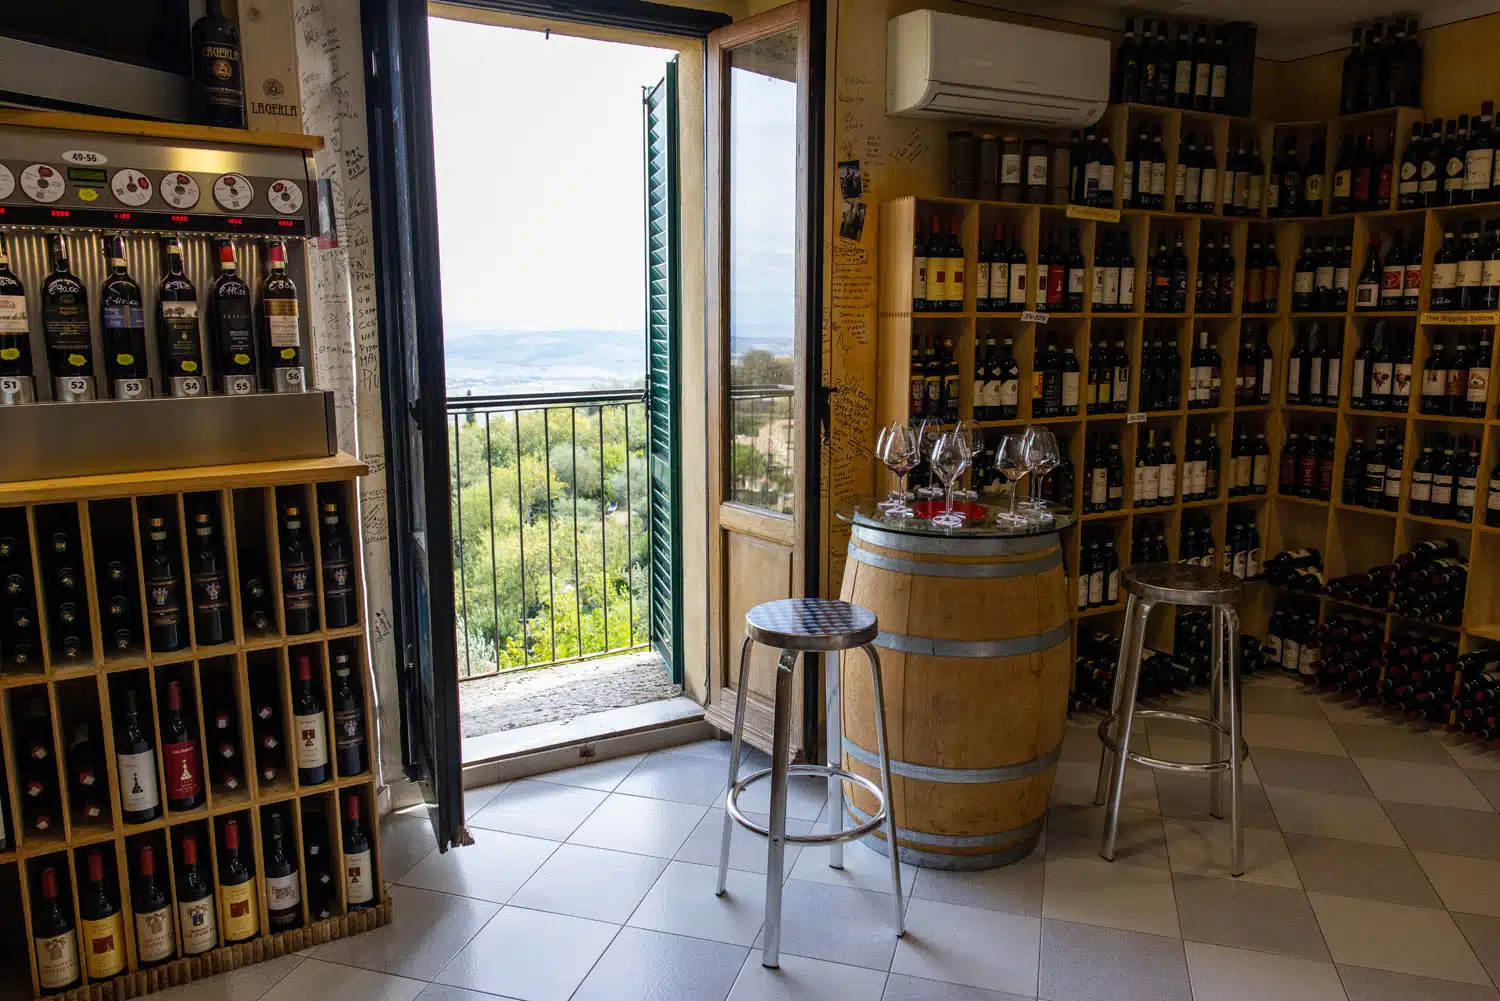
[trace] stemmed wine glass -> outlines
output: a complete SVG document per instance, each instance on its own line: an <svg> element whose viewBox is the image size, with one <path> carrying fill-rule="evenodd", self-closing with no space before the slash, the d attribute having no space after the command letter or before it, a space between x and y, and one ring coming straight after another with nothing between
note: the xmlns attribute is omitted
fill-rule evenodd
<svg viewBox="0 0 1500 1001"><path fill-rule="evenodd" d="M905 478L921 459L916 433L905 421L896 421L882 429L876 443L876 455L897 478L897 488L892 491L888 499L879 503L878 507L886 512L888 516L904 517L915 513L906 503Z"/></svg>
<svg viewBox="0 0 1500 1001"><path fill-rule="evenodd" d="M1032 477L1030 495L1026 506L1034 511L1045 508L1045 502L1040 499L1039 486L1043 478L1061 463L1059 447L1056 437L1051 431L1043 428L1028 428L1023 436L1024 446L1025 464Z"/></svg>
<svg viewBox="0 0 1500 1001"><path fill-rule="evenodd" d="M934 498L941 495L941 491L932 484L933 471L930 465L931 455L936 441L941 434L941 423L937 418L928 416L913 420L913 429L918 443L918 465L924 459L929 461L928 484L916 488L915 493L917 497Z"/></svg>
<svg viewBox="0 0 1500 1001"><path fill-rule="evenodd" d="M970 442L967 436L952 432L944 432L934 441L930 463L934 472L944 485L946 496L946 507L944 512L932 518L932 523L944 527L960 527L965 516L953 510L953 484L970 465L972 458Z"/></svg>
<svg viewBox="0 0 1500 1001"><path fill-rule="evenodd" d="M965 500L977 500L979 493L977 485L977 478L982 457L986 454L986 444L983 430L971 421L961 420L955 425L953 433L963 438L969 444L970 460L970 468L973 472L969 489L955 491L956 495Z"/></svg>
<svg viewBox="0 0 1500 1001"><path fill-rule="evenodd" d="M1026 444L1024 435L1008 434L1001 438L996 449L996 469L1011 484L1011 505L1009 514L1001 516L1013 522L1026 520L1016 514L1016 503L1020 480L1028 471L1026 459Z"/></svg>

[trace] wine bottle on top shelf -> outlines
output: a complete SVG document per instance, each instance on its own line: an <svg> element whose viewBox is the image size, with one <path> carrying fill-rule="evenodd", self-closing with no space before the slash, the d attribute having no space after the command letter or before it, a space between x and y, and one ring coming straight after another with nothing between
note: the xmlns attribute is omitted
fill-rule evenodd
<svg viewBox="0 0 1500 1001"><path fill-rule="evenodd" d="M175 931L171 900L156 879L155 849L150 845L143 845L137 855L136 879L132 894L132 903L135 925L136 951L140 969L168 962L176 952Z"/></svg>
<svg viewBox="0 0 1500 1001"><path fill-rule="evenodd" d="M218 925L215 910L215 897L211 877L200 863L198 840L190 834L181 839L181 864L176 873L177 903L182 935L182 951L185 956L200 955L218 946Z"/></svg>
<svg viewBox="0 0 1500 1001"><path fill-rule="evenodd" d="M220 273L211 290L211 321L221 392L225 395L250 395L257 392L257 371L249 287L239 274L233 244L226 240L219 244Z"/></svg>
<svg viewBox="0 0 1500 1001"><path fill-rule="evenodd" d="M9 256L4 234L0 232L0 406L34 403L36 396L30 335L30 323L25 287L10 267Z"/></svg>
<svg viewBox="0 0 1500 1001"><path fill-rule="evenodd" d="M298 298L296 285L287 273L286 248L284 243L278 241L271 244L268 251L269 268L261 283L261 302L264 321L264 342L272 391L281 393L306 391L305 370L301 360Z"/></svg>
<svg viewBox="0 0 1500 1001"><path fill-rule="evenodd" d="M125 968L125 936L120 907L111 888L107 884L103 852L94 848L87 855L87 878L78 896L87 979L97 982L110 980Z"/></svg>
<svg viewBox="0 0 1500 1001"><path fill-rule="evenodd" d="M125 400L151 398L152 394L146 350L144 305L140 285L129 275L123 236L113 235L106 238L105 247L109 270L100 288L100 302L106 372L109 378L110 395L116 399Z"/></svg>
<svg viewBox="0 0 1500 1001"><path fill-rule="evenodd" d="M204 376L197 290L184 271L181 239L174 235L165 239L163 246L166 257L166 272L159 283L157 293L157 331L164 388L172 397L200 397L209 392Z"/></svg>
<svg viewBox="0 0 1500 1001"><path fill-rule="evenodd" d="M168 652L187 646L188 636L182 608L182 581L179 569L179 555L175 540L170 540L165 518L151 517L148 523L148 539L145 566L146 602L151 646L154 652Z"/></svg>
<svg viewBox="0 0 1500 1001"><path fill-rule="evenodd" d="M41 870L39 878L39 894L33 905L32 926L33 951L36 958L39 985L45 993L63 992L77 985L81 982L81 968L74 925L60 897L58 871L50 866Z"/></svg>
<svg viewBox="0 0 1500 1001"><path fill-rule="evenodd" d="M226 943L242 942L259 935L258 905L254 874L242 850L239 822L233 818L224 823L219 860L219 889L223 911L223 930Z"/></svg>
<svg viewBox="0 0 1500 1001"><path fill-rule="evenodd" d="M87 290L79 278L70 271L67 248L62 234L53 233L48 238L54 268L44 282L42 292L44 340L47 348L49 369L53 382L53 399L58 402L75 402L93 400L97 396Z"/></svg>

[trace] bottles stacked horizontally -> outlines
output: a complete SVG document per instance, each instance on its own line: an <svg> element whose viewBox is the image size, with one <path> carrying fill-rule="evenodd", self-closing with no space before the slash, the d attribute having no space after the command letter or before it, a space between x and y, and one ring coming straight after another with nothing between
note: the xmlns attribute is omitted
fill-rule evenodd
<svg viewBox="0 0 1500 1001"><path fill-rule="evenodd" d="M1492 220L1485 223L1482 233L1478 222L1463 222L1460 228L1452 222L1448 223L1432 264L1429 298L1429 308L1434 311L1494 311L1500 304L1500 224Z"/></svg>
<svg viewBox="0 0 1500 1001"><path fill-rule="evenodd" d="M1343 312L1348 306L1352 257L1350 238L1346 236L1339 243L1332 235L1324 238L1320 247L1311 239L1304 239L1294 268L1291 312Z"/></svg>
<svg viewBox="0 0 1500 1001"><path fill-rule="evenodd" d="M1430 351L1421 368L1419 410L1423 415L1464 417L1481 419L1486 415L1492 346L1487 327L1476 334L1459 332L1452 335L1450 343L1445 346L1441 333L1436 330L1429 330Z"/></svg>
<svg viewBox="0 0 1500 1001"><path fill-rule="evenodd" d="M1227 112L1236 101L1235 88L1248 84L1248 78L1242 83L1231 81L1233 27L1178 23L1175 44L1170 41L1169 26L1165 19L1142 19L1138 32L1135 18L1126 18L1125 37L1116 54L1111 84L1111 101L1118 103L1138 103L1203 111Z"/></svg>
<svg viewBox="0 0 1500 1001"><path fill-rule="evenodd" d="M1006 335L997 347L995 333L991 330L976 350L973 395L973 419L981 421L1015 420L1019 411L1020 368L1015 356L1013 337ZM925 363L914 354L913 364L922 368L913 368L912 383L914 417L918 390L918 379L921 378L922 414L926 416L926 384ZM330 608L328 612L330 627L334 626L334 611ZM950 404L956 419L957 399L951 399ZM942 412L941 383L939 387L940 412ZM325 587L329 576L325 560Z"/></svg>
<svg viewBox="0 0 1500 1001"><path fill-rule="evenodd" d="M106 826L111 823L106 801L108 794L107 774L102 746L96 738L93 722L85 719L74 722L67 743L65 760L69 800L75 823L101 823Z"/></svg>
<svg viewBox="0 0 1500 1001"><path fill-rule="evenodd" d="M1325 142L1321 137L1310 140L1305 156L1299 155L1297 138L1294 134L1283 137L1281 148L1273 151L1267 183L1268 216L1282 218L1322 216L1324 200Z"/></svg>
<svg viewBox="0 0 1500 1001"><path fill-rule="evenodd" d="M1318 549L1301 548L1279 552L1264 560L1261 567L1261 579L1274 586L1284 586L1295 591L1317 592L1322 584L1322 557Z"/></svg>
<svg viewBox="0 0 1500 1001"><path fill-rule="evenodd" d="M284 754L281 718L276 704L270 697L253 701L252 721L257 775L263 784L274 784L281 777L285 758Z"/></svg>
<svg viewBox="0 0 1500 1001"><path fill-rule="evenodd" d="M1094 434L1085 452L1083 510L1087 513L1121 510L1124 505L1124 465L1117 439L1106 440L1105 432Z"/></svg>
<svg viewBox="0 0 1500 1001"><path fill-rule="evenodd" d="M1387 133L1383 144L1377 148L1374 133L1366 131L1363 135L1345 134L1336 153L1329 209L1334 214L1390 209L1392 203L1395 145L1393 136Z"/></svg>
<svg viewBox="0 0 1500 1001"><path fill-rule="evenodd" d="M1295 497L1327 501L1331 499L1333 486L1335 450L1332 428L1324 427L1315 432L1311 431L1294 432L1288 435L1279 455L1278 493L1282 496Z"/></svg>
<svg viewBox="0 0 1500 1001"><path fill-rule="evenodd" d="M1362 435L1356 435L1345 457L1341 487L1342 504L1386 511L1398 511L1404 473L1404 441L1399 428L1378 428L1373 443L1367 445Z"/></svg>
<svg viewBox="0 0 1500 1001"><path fill-rule="evenodd" d="M1188 261L1182 232L1178 231L1172 236L1170 248L1167 233L1158 233L1156 247L1148 255L1145 290L1145 311L1149 313L1181 313L1187 311L1189 287Z"/></svg>
<svg viewBox="0 0 1500 1001"><path fill-rule="evenodd" d="M1398 207L1405 209L1491 202L1500 197L1500 178L1496 172L1496 148L1500 143L1494 127L1493 102L1485 100L1477 115L1460 114L1457 118L1414 123L1399 170Z"/></svg>
<svg viewBox="0 0 1500 1001"><path fill-rule="evenodd" d="M1411 331L1398 329L1382 318L1362 331L1360 342L1352 358L1349 403L1351 409L1399 413L1408 413L1413 387L1413 336Z"/></svg>
<svg viewBox="0 0 1500 1001"><path fill-rule="evenodd" d="M1458 658L1458 682L1451 700L1452 716L1450 727L1479 739L1494 741L1500 740L1500 700L1500 657L1494 649L1472 651Z"/></svg>
<svg viewBox="0 0 1500 1001"><path fill-rule="evenodd" d="M1364 572L1333 578L1327 582L1325 592L1334 599L1437 624L1456 627L1461 622L1469 568L1454 539L1423 540L1398 556L1393 563L1370 568Z"/></svg>
<svg viewBox="0 0 1500 1001"><path fill-rule="evenodd" d="M51 717L45 697L30 697L13 703L13 713L20 715L15 734L20 755L18 775L22 822L27 832L36 835L60 837L63 830L61 813L62 805L54 747Z"/></svg>
<svg viewBox="0 0 1500 1001"><path fill-rule="evenodd" d="M966 295L965 258L957 216L950 217L945 225L939 216L933 215L925 239L919 223L915 228L912 285L912 312L962 312Z"/></svg>
<svg viewBox="0 0 1500 1001"><path fill-rule="evenodd" d="M1390 709L1405 714L1409 719L1447 725L1450 721L1460 674L1459 652L1455 644L1408 636L1404 641L1383 643L1381 661L1383 676L1375 685L1375 696L1361 695L1367 701L1378 701Z"/></svg>
<svg viewBox="0 0 1500 1001"><path fill-rule="evenodd" d="M1341 80L1340 115L1393 107L1419 107L1421 103L1422 49L1417 30L1417 19L1397 19L1389 22L1354 28L1351 47L1344 60Z"/></svg>
<svg viewBox="0 0 1500 1001"><path fill-rule="evenodd" d="M1423 260L1422 238L1419 232L1407 234L1397 231L1391 233L1389 241L1383 244L1379 236L1372 236L1364 263L1356 281L1354 309L1361 312L1376 311L1416 311L1419 305Z"/></svg>
<svg viewBox="0 0 1500 1001"><path fill-rule="evenodd" d="M1113 531L1108 528L1101 528L1085 535L1080 553L1080 564L1078 577L1077 608L1081 610L1116 605L1119 600L1119 572L1120 564Z"/></svg>
<svg viewBox="0 0 1500 1001"><path fill-rule="evenodd" d="M0 671L26 671L40 668L41 662L39 625L30 549L24 542L25 534L23 524L19 535L0 535Z"/></svg>
<svg viewBox="0 0 1500 1001"><path fill-rule="evenodd" d="M1319 657L1313 664L1313 671L1306 679L1324 691L1354 693L1358 699L1375 699L1378 695L1385 651L1383 624L1354 616L1335 615L1329 618L1319 627L1315 637Z"/></svg>
<svg viewBox="0 0 1500 1001"><path fill-rule="evenodd" d="M1227 484L1228 496L1233 497L1266 495L1269 490L1270 468L1270 449L1264 432L1257 432L1252 439L1250 429L1242 425L1231 445Z"/></svg>
<svg viewBox="0 0 1500 1001"><path fill-rule="evenodd" d="M1212 619L1207 609L1180 609L1174 622L1173 639L1173 650L1170 656L1162 655L1173 667L1167 678L1183 678L1189 685L1204 686L1210 683L1212 666ZM1260 642L1253 637L1243 633L1238 636L1240 670L1243 675L1262 670L1263 664Z"/></svg>
<svg viewBox="0 0 1500 1001"><path fill-rule="evenodd" d="M951 336L931 335L921 339L914 337L911 356L910 397L911 416L915 418L926 417L946 423L955 423L959 417L959 371L957 353ZM299 608L298 625L304 625L306 609ZM289 632L305 632L311 629L291 629L289 623ZM297 531L300 535L301 520L299 512ZM1011 344L1007 339L1007 351Z"/></svg>
<svg viewBox="0 0 1500 1001"><path fill-rule="evenodd" d="M1259 234L1251 233L1249 248L1246 253L1242 310L1247 313L1273 313L1278 312L1280 280L1280 261L1273 235L1268 234L1263 248Z"/></svg>
<svg viewBox="0 0 1500 1001"><path fill-rule="evenodd" d="M92 645L80 542L75 525L69 524L51 533L43 558L43 573L46 584L49 624L54 636L52 648L66 664L71 665L90 659Z"/></svg>
<svg viewBox="0 0 1500 1001"><path fill-rule="evenodd" d="M1128 411L1130 400L1130 359L1123 335L1116 334L1112 339L1107 333L1096 333L1090 348L1085 397L1085 409L1088 414L1124 413Z"/></svg>

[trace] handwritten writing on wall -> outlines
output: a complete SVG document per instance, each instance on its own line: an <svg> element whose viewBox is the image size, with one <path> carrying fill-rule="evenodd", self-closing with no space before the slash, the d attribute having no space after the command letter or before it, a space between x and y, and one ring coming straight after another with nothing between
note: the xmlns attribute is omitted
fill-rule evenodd
<svg viewBox="0 0 1500 1001"><path fill-rule="evenodd" d="M314 370L317 385L335 391L339 446L365 460L371 472L358 485L370 644L382 778L401 775L395 650L392 636L389 534L386 519L386 485L377 312L375 293L369 157L359 0L296 0L293 12L303 104L303 131L324 137L326 145L313 159L319 177L328 179L332 186L337 246L310 250Z"/></svg>

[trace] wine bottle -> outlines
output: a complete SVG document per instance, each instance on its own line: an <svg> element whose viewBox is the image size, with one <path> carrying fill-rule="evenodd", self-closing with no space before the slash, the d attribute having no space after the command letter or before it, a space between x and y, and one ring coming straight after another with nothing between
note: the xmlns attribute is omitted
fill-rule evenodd
<svg viewBox="0 0 1500 1001"><path fill-rule="evenodd" d="M125 255L124 238L118 234L107 238L106 247L109 269L100 288L101 322L105 355L105 368L110 380L111 396L123 400L148 398L152 395L146 351L144 306L140 287L129 274Z"/></svg>
<svg viewBox="0 0 1500 1001"><path fill-rule="evenodd" d="M201 646L222 644L231 640L230 612L223 568L218 548L215 542L212 516L206 510L195 514L194 534L191 570L197 643Z"/></svg>
<svg viewBox="0 0 1500 1001"><path fill-rule="evenodd" d="M36 958L39 985L44 993L63 992L79 984L81 976L80 963L74 926L65 907L59 898L58 876L55 868L48 867L40 870L40 895L33 908L32 921L33 950Z"/></svg>
<svg viewBox="0 0 1500 1001"><path fill-rule="evenodd" d="M303 785L313 785L326 781L329 776L329 760L324 709L321 696L313 681L311 659L307 654L298 654L297 683L293 706L293 719L297 737L296 753L299 782Z"/></svg>
<svg viewBox="0 0 1500 1001"><path fill-rule="evenodd" d="M62 235L54 233L49 238L54 269L44 282L42 292L44 337L47 348L49 369L53 378L53 398L59 402L75 402L95 399L97 391L94 376L94 364L86 286L70 271L66 246Z"/></svg>
<svg viewBox="0 0 1500 1001"><path fill-rule="evenodd" d="M255 355L249 287L239 275L233 245L227 240L219 244L220 273L211 290L211 317L221 390L224 395L250 395L257 392L257 367Z"/></svg>
<svg viewBox="0 0 1500 1001"><path fill-rule="evenodd" d="M126 823L146 823L161 815L160 795L157 780L155 752L140 722L135 688L124 688L121 699L122 713L115 740L117 767L123 818Z"/></svg>
<svg viewBox="0 0 1500 1001"><path fill-rule="evenodd" d="M259 934L256 891L253 873L242 856L239 824L237 820L231 819L224 823L219 868L219 879L225 942L230 944L248 940Z"/></svg>
<svg viewBox="0 0 1500 1001"><path fill-rule="evenodd" d="M11 269L4 233L0 233L0 406L33 403L36 399L30 336L30 322L24 285Z"/></svg>
<svg viewBox="0 0 1500 1001"><path fill-rule="evenodd" d="M265 868L268 898L267 904L269 925L273 933L301 927L302 922L300 880L294 856L286 851L282 817L279 811L271 814L269 822L269 840L265 857Z"/></svg>
<svg viewBox="0 0 1500 1001"><path fill-rule="evenodd" d="M132 895L135 926L136 951L140 967L144 968L166 962L172 958L175 951L175 932L170 900L156 880L155 851L151 845L142 845L137 857L137 877Z"/></svg>
<svg viewBox="0 0 1500 1001"><path fill-rule="evenodd" d="M349 653L338 651L333 654L333 687L331 696L335 734L335 748L339 775L345 778L361 774L368 768L363 708L359 690L352 676Z"/></svg>
<svg viewBox="0 0 1500 1001"><path fill-rule="evenodd" d="M71 798L75 816L91 821L102 820L106 826L109 822L99 792L106 786L101 777L105 774L99 746L93 739L90 724L86 721L79 721L74 725L67 749L66 760Z"/></svg>
<svg viewBox="0 0 1500 1001"><path fill-rule="evenodd" d="M281 562L286 631L290 635L304 634L315 630L317 621L313 583L313 572L303 532L300 506L292 505L285 508L281 534Z"/></svg>
<svg viewBox="0 0 1500 1001"><path fill-rule="evenodd" d="M218 711L213 718L213 738L216 743L216 750L211 767L215 775L215 781L226 790L232 792L238 790L244 784L240 760L237 730L232 721L232 713L228 711Z"/></svg>
<svg viewBox="0 0 1500 1001"><path fill-rule="evenodd" d="M182 584L177 562L178 554L175 546L169 543L165 519L153 516L148 523L148 547L145 570L145 577L149 631L153 653L177 650L187 645L187 636L182 613Z"/></svg>
<svg viewBox="0 0 1500 1001"><path fill-rule="evenodd" d="M182 811L191 810L202 803L204 796L198 745L184 720L182 686L178 679L167 682L166 707L161 720L163 761L166 772L168 805L171 809Z"/></svg>
<svg viewBox="0 0 1500 1001"><path fill-rule="evenodd" d="M194 22L191 32L194 78L197 88L198 111L204 124L222 127L243 129L247 127L239 34L238 29L224 14L222 0L207 0L204 15Z"/></svg>
<svg viewBox="0 0 1500 1001"><path fill-rule="evenodd" d="M264 329L264 344L269 366L272 392L305 392L305 371L301 362L298 297L295 283L287 274L285 243L277 241L269 247L269 270L262 280L260 290Z"/></svg>
<svg viewBox="0 0 1500 1001"><path fill-rule="evenodd" d="M363 909L375 905L377 896L374 867L368 841L361 822L361 803L358 794L348 794L346 798L345 815L346 819L343 825L343 847L345 878L345 895L349 910Z"/></svg>
<svg viewBox="0 0 1500 1001"><path fill-rule="evenodd" d="M103 853L95 848L87 855L87 880L78 897L87 976L91 981L107 981L122 971L125 965L125 949L124 928L119 906L106 882Z"/></svg>
<svg viewBox="0 0 1500 1001"><path fill-rule="evenodd" d="M183 837L181 843L181 866L176 875L178 911L182 930L182 951L185 956L200 955L218 946L218 934L214 903L214 891L199 862L197 838L190 834Z"/></svg>
<svg viewBox="0 0 1500 1001"><path fill-rule="evenodd" d="M159 341L163 378L167 392L174 397L197 397L207 394L207 387L204 381L197 290L184 271L182 243L174 234L165 240L166 270L158 286L157 336Z"/></svg>
<svg viewBox="0 0 1500 1001"><path fill-rule="evenodd" d="M260 577L250 573L245 579L243 586L243 607L247 632L262 633L274 632L274 623L269 605L269 593L265 581ZM253 561L246 560L252 565Z"/></svg>

